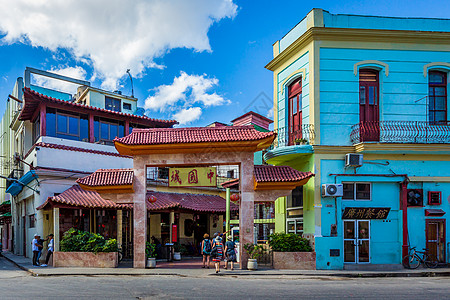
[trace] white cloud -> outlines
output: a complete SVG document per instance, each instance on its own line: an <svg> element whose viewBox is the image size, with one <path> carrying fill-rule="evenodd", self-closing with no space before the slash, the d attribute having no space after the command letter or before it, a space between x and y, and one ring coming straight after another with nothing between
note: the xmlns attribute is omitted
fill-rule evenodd
<svg viewBox="0 0 450 300"><path fill-rule="evenodd" d="M101 86L112 90L117 87L119 79L125 76L126 69L131 69L133 75L138 76L144 72L146 68L161 67L154 62L154 58L161 57L172 48L188 48L197 51L211 51L207 34L211 24L225 18L233 18L237 12L237 6L230 0L137 0L132 2L125 0L63 0L0 0L0 33L6 35L0 40L4 43L9 44L18 42L46 48L56 52L60 48L68 49L80 62L87 62L92 65L99 78L105 81ZM213 99L205 99L205 101L216 101Z"/></svg>
<svg viewBox="0 0 450 300"><path fill-rule="evenodd" d="M219 84L217 78L208 78L206 74L200 75L189 75L181 70L180 76L176 77L171 85L162 85L156 88L154 95L148 97L145 101L145 109L158 110L162 112L166 111L168 108L172 108L176 106L189 105L196 103L200 104L206 107L222 105L230 101L214 92L212 94L207 92Z"/></svg>
<svg viewBox="0 0 450 300"><path fill-rule="evenodd" d="M202 113L202 109L199 107L190 107L192 108L184 109L181 110L177 113L173 114L173 119L177 120L180 124L178 125L183 125L188 124L199 119Z"/></svg>
<svg viewBox="0 0 450 300"><path fill-rule="evenodd" d="M73 94L75 94L78 86L78 84L74 84L72 83L54 79L51 78L33 74L33 80L36 85L41 86L52 89ZM53 68L47 71L54 73L76 79L86 80L86 72L80 65L75 67L69 67Z"/></svg>

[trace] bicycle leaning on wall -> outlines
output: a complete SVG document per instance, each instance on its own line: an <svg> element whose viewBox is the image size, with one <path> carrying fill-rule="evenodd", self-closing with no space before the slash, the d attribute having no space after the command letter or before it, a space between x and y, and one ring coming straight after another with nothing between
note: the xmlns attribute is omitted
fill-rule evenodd
<svg viewBox="0 0 450 300"><path fill-rule="evenodd" d="M421 263L426 267L429 268L436 268L438 265L438 261L437 257L433 254L428 254L429 249L425 248L423 250L425 251L417 251L415 246L414 248L410 248L410 254L404 257L402 261L403 266L408 269L414 269L418 268Z"/></svg>

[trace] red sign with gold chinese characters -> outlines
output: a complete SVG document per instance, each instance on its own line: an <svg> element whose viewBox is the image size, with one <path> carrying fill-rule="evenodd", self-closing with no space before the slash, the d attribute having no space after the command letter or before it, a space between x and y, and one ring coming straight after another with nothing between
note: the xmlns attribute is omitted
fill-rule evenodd
<svg viewBox="0 0 450 300"><path fill-rule="evenodd" d="M359 207L346 207L342 216L342 219L386 219L390 210L390 208L386 208L386 207L381 208L377 207L378 208L364 207L365 208Z"/></svg>
<svg viewBox="0 0 450 300"><path fill-rule="evenodd" d="M217 187L216 178L217 174L216 171L216 167L185 167L183 168L169 168L169 187Z"/></svg>

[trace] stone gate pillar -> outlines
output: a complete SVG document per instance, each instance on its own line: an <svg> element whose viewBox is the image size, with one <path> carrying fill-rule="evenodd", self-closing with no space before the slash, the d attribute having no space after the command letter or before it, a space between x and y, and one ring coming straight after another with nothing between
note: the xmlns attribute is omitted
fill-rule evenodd
<svg viewBox="0 0 450 300"><path fill-rule="evenodd" d="M145 268L146 258L145 250L146 242L147 217L146 198L146 167L143 157L135 156L133 160L134 176L134 193L132 194L133 200L133 220L134 224L133 239L133 250L134 254L133 265L134 268Z"/></svg>
<svg viewBox="0 0 450 300"><path fill-rule="evenodd" d="M239 213L239 222L240 262L241 269L246 269L247 266L248 256L244 249L244 245L250 243L254 244L254 203L253 172L254 168L253 157L253 153L243 153L243 155L240 166L241 179L240 184L241 196L242 198L240 202Z"/></svg>

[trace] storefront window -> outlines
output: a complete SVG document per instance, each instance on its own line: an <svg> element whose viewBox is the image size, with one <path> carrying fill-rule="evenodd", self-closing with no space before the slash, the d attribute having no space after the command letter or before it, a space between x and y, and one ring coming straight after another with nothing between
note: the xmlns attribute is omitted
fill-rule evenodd
<svg viewBox="0 0 450 300"><path fill-rule="evenodd" d="M116 210L96 210L96 223L97 225L96 232L106 238L117 238L117 222L116 217L117 213Z"/></svg>

